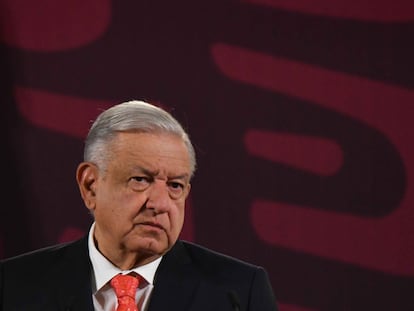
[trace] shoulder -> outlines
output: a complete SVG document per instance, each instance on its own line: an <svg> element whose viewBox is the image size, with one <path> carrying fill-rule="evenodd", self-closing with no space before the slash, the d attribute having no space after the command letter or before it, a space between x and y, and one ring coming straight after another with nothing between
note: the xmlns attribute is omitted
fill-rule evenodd
<svg viewBox="0 0 414 311"><path fill-rule="evenodd" d="M185 253L188 259L194 265L202 272L211 276L216 275L219 277L235 277L242 274L245 278L249 274L252 278L256 272L264 272L264 269L258 265L245 261L221 252L216 251L204 246L191 242L180 240L175 247L179 249L182 248L181 252Z"/></svg>
<svg viewBox="0 0 414 311"><path fill-rule="evenodd" d="M84 252L87 254L87 246L84 239L54 245L28 252L15 256L1 260L0 263L3 271L14 270L26 272L26 269L33 272L44 267L50 268L51 266L62 262L65 258L69 261L73 258L75 258Z"/></svg>
<svg viewBox="0 0 414 311"><path fill-rule="evenodd" d="M195 243L181 240L180 242L190 255L195 258L201 260L205 260L211 262L217 262L223 264L229 264L233 265L249 267L250 268L257 267L256 265L232 256L212 249Z"/></svg>
<svg viewBox="0 0 414 311"><path fill-rule="evenodd" d="M175 245L170 252L166 254L161 274L166 274L176 273L180 279L199 280L200 288L207 292L209 296L214 292L225 293L226 298L232 293L230 300L239 301L240 306L255 306L250 310L277 310L272 287L267 271L262 266L252 263L243 260L224 253L219 252L195 243L180 240ZM240 309L247 310L249 307L241 307Z"/></svg>

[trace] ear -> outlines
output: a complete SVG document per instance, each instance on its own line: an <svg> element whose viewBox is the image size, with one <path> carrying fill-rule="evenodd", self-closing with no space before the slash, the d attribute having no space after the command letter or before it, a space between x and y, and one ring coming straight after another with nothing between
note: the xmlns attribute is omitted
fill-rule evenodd
<svg viewBox="0 0 414 311"><path fill-rule="evenodd" d="M86 206L92 213L95 208L96 204L96 188L99 174L98 167L94 164L90 162L81 162L78 166L76 173L76 178L81 195Z"/></svg>

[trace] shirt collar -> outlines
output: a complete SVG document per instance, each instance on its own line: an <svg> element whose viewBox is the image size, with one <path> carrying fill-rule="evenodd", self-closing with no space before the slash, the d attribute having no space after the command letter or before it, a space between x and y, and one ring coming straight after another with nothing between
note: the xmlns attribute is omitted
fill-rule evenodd
<svg viewBox="0 0 414 311"><path fill-rule="evenodd" d="M88 240L89 256L92 264L95 283L94 291L98 291L116 275L120 273L127 274L131 272L135 272L143 277L147 283L153 285L155 274L158 267L162 258L161 257L145 265L129 270L122 270L114 265L99 252L95 245L93 235L95 223L93 223L89 231Z"/></svg>

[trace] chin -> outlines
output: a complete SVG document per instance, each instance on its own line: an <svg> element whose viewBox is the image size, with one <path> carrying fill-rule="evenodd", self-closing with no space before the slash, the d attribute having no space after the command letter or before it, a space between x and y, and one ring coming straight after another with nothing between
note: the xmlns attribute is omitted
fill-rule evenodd
<svg viewBox="0 0 414 311"><path fill-rule="evenodd" d="M141 241L140 242L139 244L135 245L134 249L138 252L141 252L146 253L152 255L162 255L170 248L167 242L163 241L160 241L146 238Z"/></svg>

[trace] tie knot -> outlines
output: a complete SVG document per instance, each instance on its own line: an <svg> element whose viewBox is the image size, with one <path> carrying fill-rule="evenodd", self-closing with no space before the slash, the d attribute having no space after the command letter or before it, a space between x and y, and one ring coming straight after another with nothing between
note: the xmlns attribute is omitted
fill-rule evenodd
<svg viewBox="0 0 414 311"><path fill-rule="evenodd" d="M117 275L111 279L110 283L114 290L118 298L121 298L125 296L129 296L135 300L135 298L136 290L139 284L139 280L136 276L119 274Z"/></svg>

